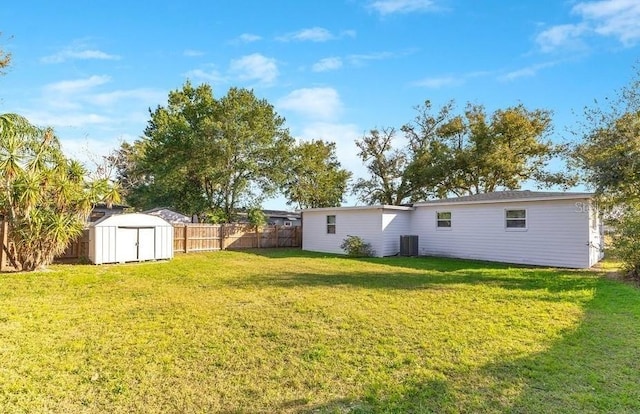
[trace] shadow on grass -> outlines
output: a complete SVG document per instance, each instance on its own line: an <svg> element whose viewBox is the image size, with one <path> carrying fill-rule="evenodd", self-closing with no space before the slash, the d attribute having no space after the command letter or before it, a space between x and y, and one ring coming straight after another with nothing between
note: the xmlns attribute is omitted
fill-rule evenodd
<svg viewBox="0 0 640 414"><path fill-rule="evenodd" d="M640 295L636 289L619 283L600 279L595 287L596 293L592 300L584 305L584 317L575 330L568 331L545 351L522 358L514 358L506 354L501 360L473 370L463 368L446 373L443 381L411 379L403 384L389 384L386 390L378 384L368 386L368 390L359 398L334 400L312 407L299 407L297 413L442 413L477 412L544 413L556 412L571 413L585 413L614 412L625 413L640 412L640 388L636 386L640 380L640 349L637 345L640 337Z"/></svg>
<svg viewBox="0 0 640 414"><path fill-rule="evenodd" d="M359 288L411 290L418 289L437 289L449 285L490 285L506 289L529 290L543 290L547 292L562 292L592 288L600 276L593 272L581 272L559 269L511 267L507 265L493 263L431 257L386 259L356 259L341 257L335 257L344 264L341 270L331 272L302 270L284 270L274 273L267 273L247 276L230 282L236 286L261 286L298 287L302 286L315 287L350 286Z"/></svg>

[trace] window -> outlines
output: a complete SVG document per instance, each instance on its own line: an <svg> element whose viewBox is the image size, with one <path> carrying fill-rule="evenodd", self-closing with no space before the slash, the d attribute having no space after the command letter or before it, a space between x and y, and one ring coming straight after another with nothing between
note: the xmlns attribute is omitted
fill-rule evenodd
<svg viewBox="0 0 640 414"><path fill-rule="evenodd" d="M451 217L452 219L452 215L451 212L437 212L437 228L451 228L452 222Z"/></svg>
<svg viewBox="0 0 640 414"><path fill-rule="evenodd" d="M505 221L507 229L527 229L526 216L526 210L522 209L516 210L505 210Z"/></svg>
<svg viewBox="0 0 640 414"><path fill-rule="evenodd" d="M335 234L336 232L336 216L334 215L328 215L326 219L327 225L327 234Z"/></svg>

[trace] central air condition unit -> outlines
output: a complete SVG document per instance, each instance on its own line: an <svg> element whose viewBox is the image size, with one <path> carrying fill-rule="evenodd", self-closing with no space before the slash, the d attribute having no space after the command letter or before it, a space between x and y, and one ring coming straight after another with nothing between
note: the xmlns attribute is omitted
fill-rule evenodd
<svg viewBox="0 0 640 414"><path fill-rule="evenodd" d="M418 256L418 235L400 235L400 256Z"/></svg>

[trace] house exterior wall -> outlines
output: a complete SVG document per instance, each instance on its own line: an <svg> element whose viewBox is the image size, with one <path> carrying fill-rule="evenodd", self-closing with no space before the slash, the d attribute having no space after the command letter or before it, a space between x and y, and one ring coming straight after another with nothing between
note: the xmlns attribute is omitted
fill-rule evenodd
<svg viewBox="0 0 640 414"><path fill-rule="evenodd" d="M412 218L411 226L419 237L419 254L424 255L445 256L463 258L525 264L580 268L589 267L594 263L590 260L589 207L589 200L566 199L568 200L523 201L477 204L461 204L451 203L444 205L417 205ZM526 209L527 229L507 229L505 223L505 209ZM452 228L437 228L436 212L451 212Z"/></svg>
<svg viewBox="0 0 640 414"><path fill-rule="evenodd" d="M589 219L589 267L594 265L604 258L604 228L600 211L594 201L592 200L587 204L581 204L578 206L588 207Z"/></svg>
<svg viewBox="0 0 640 414"><path fill-rule="evenodd" d="M311 251L341 254L346 253L339 247L343 240L349 235L361 237L364 241L370 243L380 257L385 250L382 229L382 217L381 209L352 210L336 208L335 210L309 211L303 211L302 249ZM336 234L327 234L327 219L328 215L336 215Z"/></svg>
<svg viewBox="0 0 640 414"><path fill-rule="evenodd" d="M411 227L412 211L407 211L389 210L383 210L382 217L383 244L380 252L382 256L392 256L400 253L400 236L412 234L411 231Z"/></svg>

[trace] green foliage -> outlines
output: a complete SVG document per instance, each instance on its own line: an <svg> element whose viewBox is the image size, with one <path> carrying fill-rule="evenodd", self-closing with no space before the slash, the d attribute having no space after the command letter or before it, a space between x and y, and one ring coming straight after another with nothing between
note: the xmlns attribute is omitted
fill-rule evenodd
<svg viewBox="0 0 640 414"><path fill-rule="evenodd" d="M612 242L612 254L622 263L622 267L626 274L635 279L640 280L640 205L633 205L625 208L624 214L616 220L614 225L615 231Z"/></svg>
<svg viewBox="0 0 640 414"><path fill-rule="evenodd" d="M59 142L51 129L43 129L33 126L23 117L13 114L0 115L0 213L9 223L9 239L14 245L11 260L22 270L31 271L50 263L55 255L62 253L70 242L80 235L94 203L101 201L110 203L119 201L119 197L106 180L87 181L85 169L77 162L66 159L62 153Z"/></svg>
<svg viewBox="0 0 640 414"><path fill-rule="evenodd" d="M353 189L362 201L371 204L380 203L397 205L433 197L443 198L452 195L468 195L503 190L518 189L524 181L535 181L540 186L559 185L565 187L575 184L575 177L565 173L553 173L546 170L549 160L567 151L563 145L555 145L546 138L551 132L551 112L541 109L530 111L522 105L498 110L489 116L483 106L468 104L463 115L455 114L453 101L448 103L434 113L430 102L426 101L424 105L417 108L418 114L413 122L405 125L401 129L408 144L399 150L392 145L396 132L393 128L373 131L356 143L360 149L359 155L369 170L369 179L359 179Z"/></svg>
<svg viewBox="0 0 640 414"><path fill-rule="evenodd" d="M358 195L359 199L368 204L400 205L413 197L413 189L406 175L406 169L409 163L410 155L406 149L394 149L393 143L396 132L394 128L386 128L381 130L371 130L370 134L355 142L359 150L358 154L364 163L369 173L368 179L359 178L354 185L353 193Z"/></svg>
<svg viewBox="0 0 640 414"><path fill-rule="evenodd" d="M265 215L260 207L251 207L247 212L247 217L250 224L256 227L262 227L267 224L267 220Z"/></svg>
<svg viewBox="0 0 640 414"><path fill-rule="evenodd" d="M639 212L640 207L640 67L634 79L618 93L617 98L606 101L608 106L597 106L584 109L584 118L574 133L583 138L572 148L573 164L581 170L584 181L596 190L601 206L606 209L621 210L622 214L614 223L613 245L615 254L623 263L625 271L635 278L640 277L640 218Z"/></svg>
<svg viewBox="0 0 640 414"><path fill-rule="evenodd" d="M222 209L216 208L218 209L214 209L206 214L206 220L208 223L215 224L221 224L230 222L228 221L224 211Z"/></svg>
<svg viewBox="0 0 640 414"><path fill-rule="evenodd" d="M294 204L301 209L311 208L332 207L340 206L347 187L347 183L352 174L348 170L342 169L340 163L337 159L335 143L314 140L307 142L302 142L293 148L290 164L290 170L284 186L284 193L288 200L288 204Z"/></svg>
<svg viewBox="0 0 640 414"><path fill-rule="evenodd" d="M412 124L405 125L402 129L408 139L412 157L407 173L413 186L420 189L420 196L432 194L440 198L453 194L458 196L497 191L519 189L523 181L532 181L543 187L558 185L566 187L575 184L575 177L564 173L552 173L547 170L548 161L566 151L564 146L554 144L546 138L552 130L551 112L540 109L530 111L522 105L498 110L489 116L482 105L467 104L464 115L455 115L453 103L446 104L436 115L431 114L431 105L428 100L424 106L418 108L418 115Z"/></svg>
<svg viewBox="0 0 640 414"><path fill-rule="evenodd" d="M346 252L348 256L355 257L372 257L376 254L373 248L370 243L365 242L362 238L358 236L348 235L343 241L339 247Z"/></svg>
<svg viewBox="0 0 640 414"><path fill-rule="evenodd" d="M140 179L132 184L128 199L137 207L143 208L155 205L165 205L190 214L199 214L205 211L219 209L223 211L226 221L230 221L237 206L253 203L259 194L265 197L275 193L285 180L286 161L293 141L284 125L284 121L267 101L256 98L251 90L231 88L225 97L215 100L211 87L205 84L194 87L187 81L182 89L170 92L167 105L150 112L151 118L141 143L134 144L133 162L122 170Z"/></svg>
<svg viewBox="0 0 640 414"><path fill-rule="evenodd" d="M585 109L583 120L574 133L582 138L572 151L574 165L581 169L584 181L594 188L603 201L611 205L618 203L640 203L640 67L634 80L621 91L616 99L607 100L608 106L597 106Z"/></svg>
<svg viewBox="0 0 640 414"><path fill-rule="evenodd" d="M3 70L9 66L11 62L11 53L9 53L4 50L0 49L0 74L4 74ZM1 31L0 33L0 37L2 35Z"/></svg>

